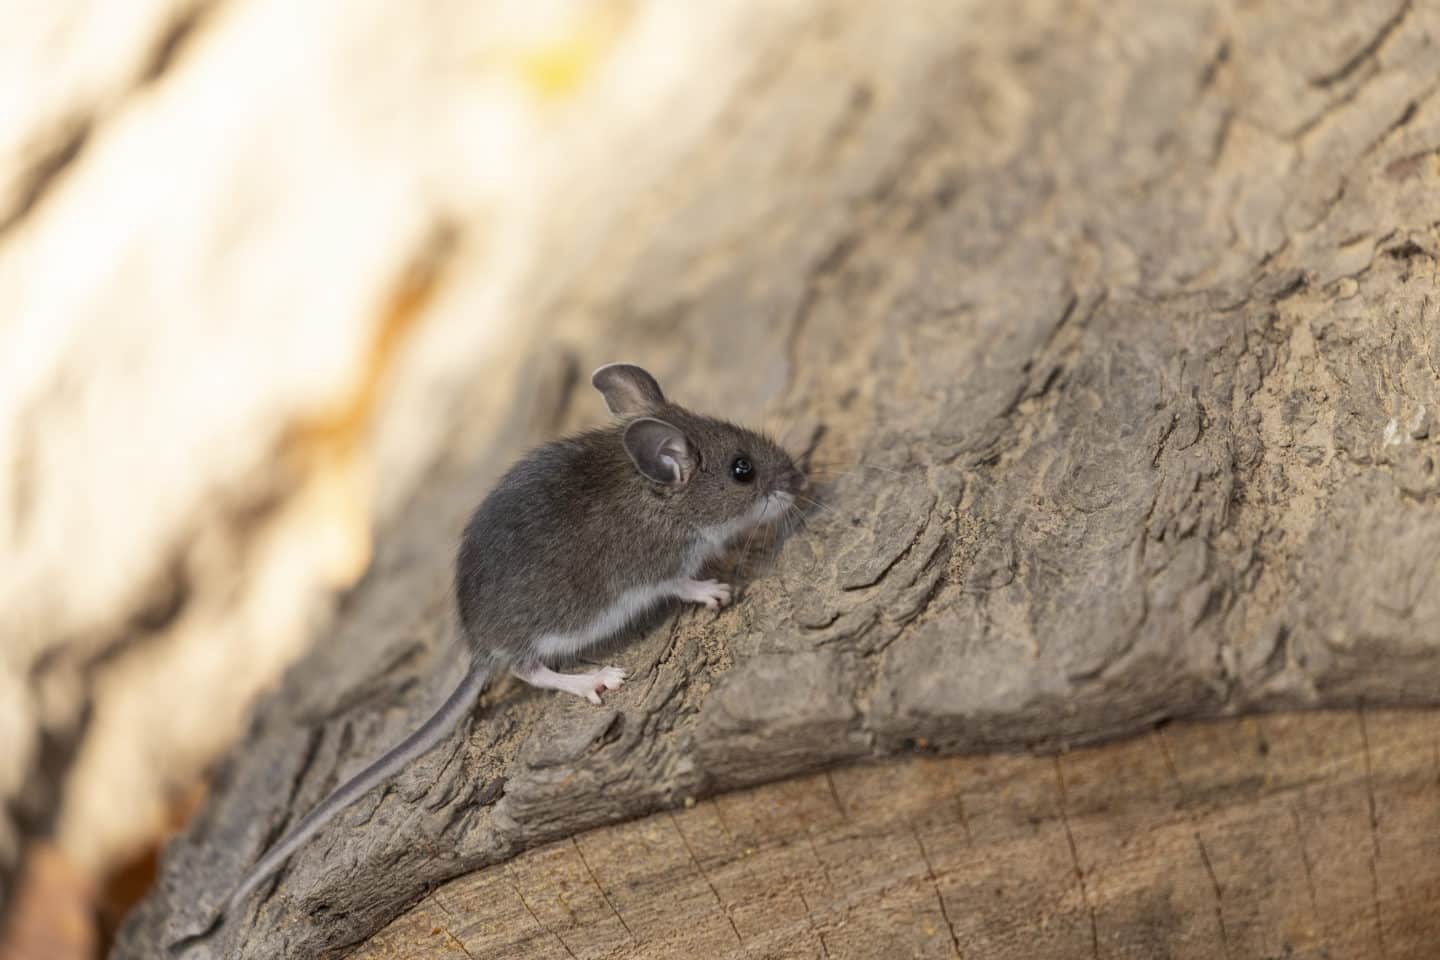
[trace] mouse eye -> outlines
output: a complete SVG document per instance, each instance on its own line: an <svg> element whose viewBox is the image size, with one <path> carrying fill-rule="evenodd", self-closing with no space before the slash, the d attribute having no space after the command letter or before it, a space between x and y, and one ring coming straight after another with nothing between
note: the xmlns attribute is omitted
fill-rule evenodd
<svg viewBox="0 0 1440 960"><path fill-rule="evenodd" d="M743 456L733 459L730 469L732 477L738 482L747 484L753 482L755 473L754 468L750 460Z"/></svg>

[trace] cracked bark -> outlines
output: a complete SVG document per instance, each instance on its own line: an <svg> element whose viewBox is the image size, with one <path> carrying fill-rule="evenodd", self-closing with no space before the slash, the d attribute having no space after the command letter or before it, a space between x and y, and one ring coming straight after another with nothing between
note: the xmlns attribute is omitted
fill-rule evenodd
<svg viewBox="0 0 1440 960"><path fill-rule="evenodd" d="M1089 920L1092 956L1098 959L1100 955L1098 925L1089 892L1086 887L1085 872L1081 864L1070 821L1065 781L1060 759L1057 755L1054 759L1054 770L1056 782L1059 792L1059 809L1061 821L1070 853L1077 885Z"/></svg>
<svg viewBox="0 0 1440 960"><path fill-rule="evenodd" d="M1440 598L1424 587L1440 549L1440 478L1428 418L1440 403L1433 334L1440 171L1421 161L1440 144L1438 13L1427 4L1355 4L1313 24L1206 3L986 5L924 26L859 2L836 5L739 93L698 161L666 184L665 216L637 213L603 253L536 309L536 356L583 367L622 355L644 361L682 403L796 425L838 473L820 478L821 509L773 561L757 565L743 601L717 618L682 612L620 654L637 679L602 710L509 688L492 694L456 748L417 764L362 813L340 817L224 935L225 957L443 956L455 937L470 956L873 954L878 944L941 956L1150 956L1185 943L1210 956L1402 955L1436 932L1416 892L1440 890L1437 868L1414 854L1394 866L1380 856L1386 796L1397 811L1395 850L1434 827L1430 714L1385 714L1385 731L1343 731L1332 713L1182 727L1063 759L883 759L895 753L1068 748L1150 730L1157 721L1281 709L1440 703ZM396 624L428 653L396 663L385 703L346 701L396 641L366 627L375 611L360 602L262 710L253 738L227 762L208 813L168 852L162 885L129 924L115 955L136 958L201 922L273 830L432 706L434 685L410 682L443 664L443 616L419 603L451 545L434 520L474 492L477 469L440 469L381 543ZM354 723L353 743L323 735L288 804L273 786L312 728ZM423 801L464 781L504 783L459 821ZM594 397L567 390L560 426L593 420ZM425 892L445 881L453 915L440 923ZM1414 237L1403 258L1355 237ZM1098 43L1100 21L1130 24L1124 45ZM1268 45L1287 30L1302 56L1276 58ZM502 462L533 436L514 436L487 459ZM757 184L751 202L715 203ZM1343 925L1373 915L1369 936Z"/></svg>

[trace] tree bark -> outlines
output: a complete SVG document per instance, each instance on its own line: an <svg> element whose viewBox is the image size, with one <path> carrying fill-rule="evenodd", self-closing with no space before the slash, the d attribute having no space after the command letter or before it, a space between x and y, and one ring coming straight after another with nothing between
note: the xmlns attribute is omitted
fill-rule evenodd
<svg viewBox="0 0 1440 960"><path fill-rule="evenodd" d="M533 409L556 411L473 466L440 469L381 541L381 554L329 636L262 708L249 741L226 762L208 810L168 852L162 885L132 920L115 955L136 958L199 926L269 839L434 708L446 663L446 568L462 517L522 441L595 420L600 406L578 375L607 359L642 361L679 402L743 419L771 419L807 457L826 505L770 564L756 564L744 599L720 616L682 612L617 654L635 679L602 709L525 691L497 690L469 728L324 831L225 931L216 955L304 960L361 945L440 883L463 876L360 953L437 956L443 945L408 947L431 924L486 956L523 941L561 955L667 955L702 944L864 956L892 943L945 955L1022 956L1033 938L1051 955L1325 955L1417 955L1435 928L1413 907L1437 876L1404 846L1432 826L1422 787L1434 765L1430 714L1374 714L1387 748L1379 761L1362 711L1149 732L1159 720L1281 709L1440 702L1440 521L1431 419L1440 397L1436 254L1440 247L1440 7L1414 0L1263 7L1196 3L827 4L758 62L702 143L564 284L536 280ZM733 798L722 794L810 771L912 751L1056 750L1137 733L1143 737L1103 753L862 765ZM780 824L725 836L719 812L785 797L822 825L814 836ZM550 884L589 883L585 918L558 923ZM671 910L647 887L685 876L692 906ZM575 839L580 832L667 808L677 811ZM1395 795L1394 842L1379 828Z"/></svg>

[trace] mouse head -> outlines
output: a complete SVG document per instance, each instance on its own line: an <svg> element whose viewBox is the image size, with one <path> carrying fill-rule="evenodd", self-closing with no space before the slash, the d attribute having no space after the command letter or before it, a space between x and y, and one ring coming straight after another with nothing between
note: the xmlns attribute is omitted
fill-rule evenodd
<svg viewBox="0 0 1440 960"><path fill-rule="evenodd" d="M764 523L776 521L793 505L805 479L790 457L777 443L760 433L724 421L697 415L667 401L654 378L641 368L628 364L611 364L596 370L591 381L604 397L611 412L628 419L623 436L624 447L639 474L654 485L710 535L722 540Z"/></svg>

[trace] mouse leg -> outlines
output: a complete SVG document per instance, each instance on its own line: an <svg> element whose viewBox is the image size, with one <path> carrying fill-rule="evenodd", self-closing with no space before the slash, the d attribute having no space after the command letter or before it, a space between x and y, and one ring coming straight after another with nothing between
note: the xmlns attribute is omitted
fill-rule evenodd
<svg viewBox="0 0 1440 960"><path fill-rule="evenodd" d="M621 668L609 666L586 672L573 674L556 672L541 664L513 668L512 673L518 678L538 688L560 690L588 700L595 705L603 704L599 693L604 691L618 689L626 679L626 671Z"/></svg>
<svg viewBox="0 0 1440 960"><path fill-rule="evenodd" d="M728 605L732 598L732 588L727 584L714 580L699 580L687 579L680 583L677 594L681 600L705 605L708 609L715 610Z"/></svg>

